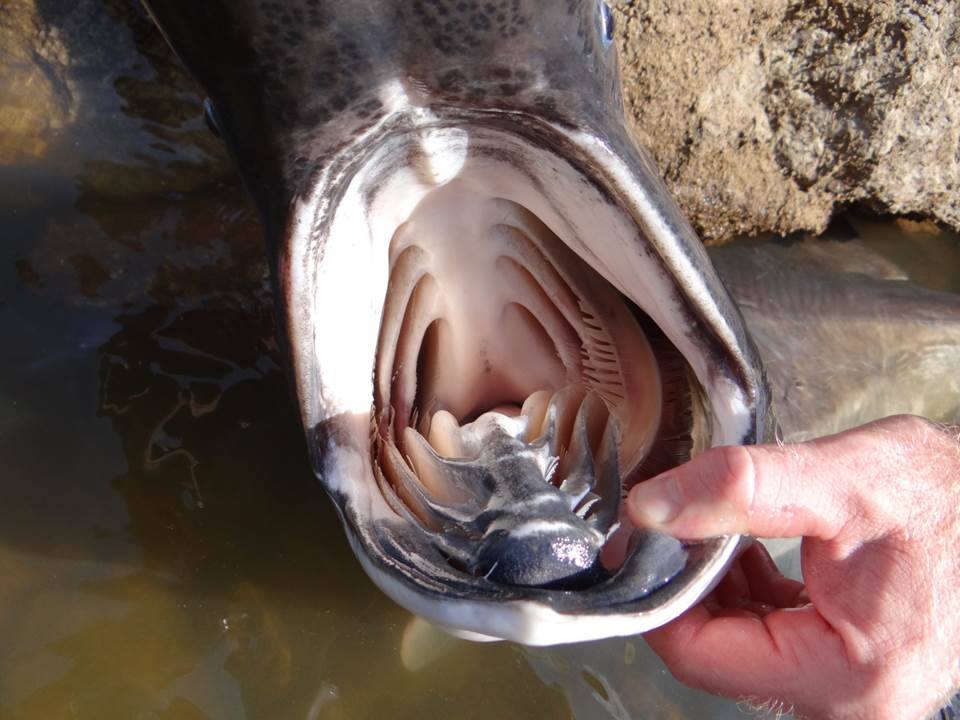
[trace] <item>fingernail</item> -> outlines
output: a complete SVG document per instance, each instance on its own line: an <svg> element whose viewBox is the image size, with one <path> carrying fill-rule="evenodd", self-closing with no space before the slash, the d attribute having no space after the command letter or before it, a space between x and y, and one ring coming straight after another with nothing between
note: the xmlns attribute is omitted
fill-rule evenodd
<svg viewBox="0 0 960 720"><path fill-rule="evenodd" d="M648 526L663 525L672 521L678 516L682 508L681 496L677 480L671 476L652 479L641 483L631 490L629 497L634 520Z"/></svg>

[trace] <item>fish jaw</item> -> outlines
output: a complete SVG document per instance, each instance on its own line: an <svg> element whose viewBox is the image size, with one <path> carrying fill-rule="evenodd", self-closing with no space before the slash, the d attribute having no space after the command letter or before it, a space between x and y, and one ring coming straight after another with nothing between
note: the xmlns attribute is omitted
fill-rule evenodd
<svg viewBox="0 0 960 720"><path fill-rule="evenodd" d="M397 441L397 410L377 373L391 270L390 244L397 231L439 188L467 187L474 211L488 200L504 200L533 218L573 257L608 286L638 318L608 322L601 330L613 336L642 321L662 373L669 371L686 398L678 409L662 402L660 412L639 414L662 428L652 439L636 428L633 400L619 405L609 392L605 401L631 445L618 447L620 462L636 482L711 445L754 442L768 436L772 423L763 372L739 318L695 236L624 126L610 15L602 3L564 0L512 0L502 22L491 3L460 2L262 3L253 0L145 0L172 45L209 94L217 125L262 213L285 339L314 468L335 502L357 557L375 582L398 602L433 622L461 633L544 645L640 632L674 618L711 588L736 552L737 538L718 538L684 549L684 568L667 583L677 549L660 536L614 534L600 553L613 575L587 588L572 590L491 582L452 566L429 534L419 530L378 480L377 443ZM442 403L463 403L481 411L493 383L476 383L479 364L465 365L462 387L483 386L473 398L463 397L449 377L437 386ZM559 392L559 368L583 381L602 353L587 350L588 362L562 361L537 381ZM646 399L624 369L639 342L618 345L618 380L635 401ZM527 392L537 365L520 359L513 379ZM407 379L396 391L403 413L419 403ZM598 314L571 323L582 347ZM659 441L682 425L687 436L681 449ZM501 346L497 362L504 375L512 355ZM643 551L629 556L623 547L632 543ZM473 335L457 335L479 348Z"/></svg>
<svg viewBox="0 0 960 720"><path fill-rule="evenodd" d="M328 443L313 455L319 462L318 475L324 480L344 525L349 544L365 572L382 591L401 606L458 637L476 641L507 640L533 646L546 646L639 634L668 623L697 602L714 587L739 552L744 541L740 536L722 536L698 544L690 555L682 582L669 583L643 598L625 597L595 589L583 591L526 590L496 584L467 581L462 574L444 570L445 563L436 556L436 551L391 510L369 484L357 485L357 480L374 471L367 455L329 436L322 437ZM342 427L357 418L342 418L328 425ZM350 495L330 487L352 488Z"/></svg>
<svg viewBox="0 0 960 720"><path fill-rule="evenodd" d="M720 578L740 545L739 536L716 538L689 548L684 568L668 582L631 596L628 583L611 580L577 591L503 584L451 567L446 556L385 494L379 481L374 439L383 420L376 405L377 361L391 275L391 241L419 208L429 207L431 195L458 187L469 197L506 199L526 209L554 234L573 255L651 319L683 357L704 399L700 446L748 443L767 437L772 423L763 371L739 319L695 237L641 155L622 151L631 144L600 141L595 135L535 118L464 112L451 109L443 114L384 124L365 148L355 148L329 171L295 208L279 268L298 396L316 471L338 508L353 549L366 572L395 601L432 622L462 634L507 639L535 646L645 632L673 619L704 596Z"/></svg>

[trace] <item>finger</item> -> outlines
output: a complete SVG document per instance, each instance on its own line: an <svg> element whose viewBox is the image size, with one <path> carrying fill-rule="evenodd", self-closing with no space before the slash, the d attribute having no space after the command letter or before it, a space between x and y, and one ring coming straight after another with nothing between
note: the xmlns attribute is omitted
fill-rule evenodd
<svg viewBox="0 0 960 720"><path fill-rule="evenodd" d="M743 573L749 584L751 596L755 601L780 608L795 607L798 603L798 599L805 588L804 584L782 575L763 543L755 542L741 555L740 562Z"/></svg>
<svg viewBox="0 0 960 720"><path fill-rule="evenodd" d="M705 596L697 608L705 608L710 614L715 615L721 612L723 608L723 606L719 597L717 588L715 588ZM693 612L693 610L688 610L688 612Z"/></svg>
<svg viewBox="0 0 960 720"><path fill-rule="evenodd" d="M714 615L700 605L669 624L646 634L645 638L675 676L686 684L728 697L779 698L788 697L804 690L803 685L817 680L817 675L841 672L846 655L839 637L812 607L774 611L762 617L736 611L726 611L720 616Z"/></svg>
<svg viewBox="0 0 960 720"><path fill-rule="evenodd" d="M731 617L754 618L761 618L778 609L772 605L747 599L741 599L736 601L729 606L720 608L713 612L714 617Z"/></svg>
<svg viewBox="0 0 960 720"><path fill-rule="evenodd" d="M739 559L735 560L717 586L716 591L718 601L721 606L730 607L737 606L740 602L751 598L750 584Z"/></svg>
<svg viewBox="0 0 960 720"><path fill-rule="evenodd" d="M741 555L733 564L718 584L712 595L712 602L703 604L715 617L722 615L763 616L777 608L767 600L756 595L752 586L758 580L748 577L747 566L743 564Z"/></svg>
<svg viewBox="0 0 960 720"><path fill-rule="evenodd" d="M748 533L762 537L812 536L827 540L833 539L855 514L857 482L870 483L870 468L877 464L878 445L890 442L888 437L868 426L814 442L784 446L771 445L715 448L668 472L638 484L631 490L627 509L632 522L639 526L654 527L682 538L695 539L731 533Z"/></svg>
<svg viewBox="0 0 960 720"><path fill-rule="evenodd" d="M761 617L777 609L779 609L769 604L754 601L747 596L739 596L731 593L725 594L719 593L719 587L702 600L700 606L704 608L714 617L728 616Z"/></svg>

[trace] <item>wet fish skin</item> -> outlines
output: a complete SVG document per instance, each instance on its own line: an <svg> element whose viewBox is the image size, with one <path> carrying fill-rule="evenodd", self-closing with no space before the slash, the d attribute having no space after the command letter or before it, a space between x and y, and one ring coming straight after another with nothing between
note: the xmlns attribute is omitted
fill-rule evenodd
<svg viewBox="0 0 960 720"><path fill-rule="evenodd" d="M738 305L762 355L784 441L798 442L835 433L884 417L897 414L917 414L939 422L960 424L960 295L923 288L906 280L907 274L855 240L843 242L810 239L790 245L726 246L711 249L709 254Z"/></svg>
<svg viewBox="0 0 960 720"><path fill-rule="evenodd" d="M261 211L293 379L315 469L336 504L353 547L365 569L395 600L445 625L468 623L471 631L533 643L552 643L635 632L666 621L705 592L735 551L737 537L708 541L680 578L646 599L622 595L630 585L621 573L597 587L576 593L500 585L453 572L440 552L399 517L386 517L370 464L369 415L355 394L342 403L344 382L330 380L331 355L322 346L339 340L323 332L318 316L369 303L370 296L319 303L318 268L329 260L337 206L355 175L371 157L379 158L378 175L391 178L402 170L416 183L436 182L430 140L468 126L480 132L467 138L466 153L514 167L557 221L592 233L576 239L575 253L642 309L663 315L653 319L684 354L712 402L712 442L754 442L773 437L768 391L757 352L702 246L625 124L607 7L596 1L534 0L321 3L310 0L206 0L146 0L146 4L172 46L208 92L217 125ZM556 157L581 184L557 184L557 171L543 157ZM591 219L568 215L567 202L591 205ZM367 208L386 182L365 188ZM488 139L496 134L515 139L496 148ZM648 307L630 293L654 293Z"/></svg>
<svg viewBox="0 0 960 720"><path fill-rule="evenodd" d="M212 113L248 187L272 221L284 217L291 198L306 191L312 175L391 111L384 103L384 90L406 93L412 106L446 105L501 112L534 112L572 126L604 128L610 116L620 116L622 104L615 57L603 32L601 3L560 0L510 0L506 2L399 2L381 0L335 3L310 0L205 0L145 0L146 7L178 55L209 93Z"/></svg>

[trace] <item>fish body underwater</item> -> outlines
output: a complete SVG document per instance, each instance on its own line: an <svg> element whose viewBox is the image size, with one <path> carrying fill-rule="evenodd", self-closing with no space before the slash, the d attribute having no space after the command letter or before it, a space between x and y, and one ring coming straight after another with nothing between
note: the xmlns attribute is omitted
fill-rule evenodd
<svg viewBox="0 0 960 720"><path fill-rule="evenodd" d="M960 363L960 294L935 290L916 283L910 264L891 261L846 232L842 240L832 236L777 244L724 246L710 249L710 256L744 316L751 335L763 359L782 436L787 442L799 442L838 432L891 415L914 414L949 424L960 424L960 381L955 370ZM924 264L922 254L915 264Z"/></svg>
<svg viewBox="0 0 960 720"><path fill-rule="evenodd" d="M316 2L147 0L148 8L172 46L210 95L209 113L261 210L293 379L315 471L335 503L354 551L368 575L396 601L429 621L465 636L543 645L635 634L667 622L701 598L721 576L741 541L733 536L688 546L628 527L621 500L628 487L711 446L773 440L771 397L758 352L710 259L632 137L623 116L610 11L599 2ZM729 277L750 267L733 259ZM749 308L750 282L737 298Z"/></svg>

